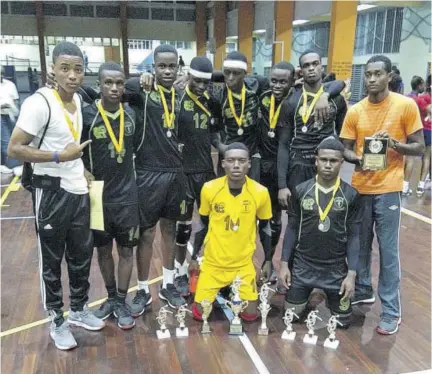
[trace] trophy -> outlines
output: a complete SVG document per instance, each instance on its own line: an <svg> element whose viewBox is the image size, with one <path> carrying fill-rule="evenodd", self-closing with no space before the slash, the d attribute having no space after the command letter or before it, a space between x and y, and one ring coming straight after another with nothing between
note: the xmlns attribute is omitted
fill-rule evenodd
<svg viewBox="0 0 432 374"><path fill-rule="evenodd" d="M308 329L308 332L304 337L303 341L304 343L316 345L318 337L318 336L314 334L314 326L318 318L321 322L322 320L318 315L319 311L315 310L309 313L305 322Z"/></svg>
<svg viewBox="0 0 432 374"><path fill-rule="evenodd" d="M266 323L267 316L271 308L270 304L268 303L269 295L270 291L275 292L274 290L269 287L268 283L266 283L262 285L261 290L259 295L260 301L261 302L258 308L261 314L262 321L260 326L258 330L258 335L268 335L269 331L269 330Z"/></svg>
<svg viewBox="0 0 432 374"><path fill-rule="evenodd" d="M363 162L362 166L363 170L382 170L386 168L387 164L387 152L389 143L389 139L385 138L365 137L364 141L363 154Z"/></svg>
<svg viewBox="0 0 432 374"><path fill-rule="evenodd" d="M179 337L185 337L189 336L189 332L188 329L185 324L186 312L192 313L187 308L185 305L181 305L183 306L180 306L176 315L176 318L180 326L176 328L176 336Z"/></svg>
<svg viewBox="0 0 432 374"><path fill-rule="evenodd" d="M338 320L339 315L332 315L329 320L327 324L327 329L329 333L329 337L325 339L324 346L328 348L337 349L337 348L339 344L339 340L336 339L336 334L335 332L337 328L337 325L344 326Z"/></svg>
<svg viewBox="0 0 432 374"><path fill-rule="evenodd" d="M158 316L156 318L160 326L160 329L156 331L158 339L164 339L169 338L171 337L170 332L166 327L167 312L172 314L174 312L169 311L167 306L162 306L164 307L160 308Z"/></svg>
<svg viewBox="0 0 432 374"><path fill-rule="evenodd" d="M299 317L294 311L295 308L291 308L286 309L285 314L283 318L283 320L286 326L286 328L282 334L281 338L287 340L291 340L292 342L295 338L296 334L297 333L293 331L292 322L294 319L294 317L299 318Z"/></svg>
<svg viewBox="0 0 432 374"><path fill-rule="evenodd" d="M240 276L236 276L231 287L233 295L231 300L226 302L226 306L230 309L234 316L230 323L230 328L229 335L242 335L243 331L241 321L239 315L248 305L248 301L242 301L239 295L240 284L242 283Z"/></svg>
<svg viewBox="0 0 432 374"><path fill-rule="evenodd" d="M208 322L208 319L210 314L212 310L212 303L208 300L204 300L199 304L201 304L202 310L202 315L203 323L201 331L201 334L207 334L211 332Z"/></svg>

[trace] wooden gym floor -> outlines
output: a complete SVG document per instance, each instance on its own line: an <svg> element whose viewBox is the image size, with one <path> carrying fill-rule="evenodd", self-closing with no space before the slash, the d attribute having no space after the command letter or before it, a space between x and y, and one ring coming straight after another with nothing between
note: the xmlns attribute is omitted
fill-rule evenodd
<svg viewBox="0 0 432 374"><path fill-rule="evenodd" d="M268 337L257 336L259 322L244 325L246 333L242 338L228 336L228 321L222 309L215 309L210 320L212 334L204 337L199 333L200 325L189 316L187 322L190 334L189 338L175 338L175 318L169 317L172 339L159 341L156 337L157 322L155 318L162 303L157 299L161 270L159 233L155 243L151 271L153 304L151 308L136 321L136 327L129 331L121 331L111 319L102 332L88 332L79 328L72 329L80 347L67 353L57 350L49 337L49 328L40 299L37 250L30 194L21 188L17 191L10 187L11 178L2 177L1 256L1 370L3 374L98 373L225 373L318 373L407 373L431 368L431 197L429 189L423 198L412 197L404 198L400 238L402 273L402 303L403 317L399 332L392 336L380 336L374 331L379 320L380 300L372 306L354 307L354 322L350 329L336 332L341 346L335 351L324 349L323 343L327 335L325 325L329 316L321 292L314 293L310 303L317 305L324 322L319 324L317 330L318 346L306 346L301 342L306 330L304 323L293 325L297 335L295 342L282 341L280 337L284 327L282 319L283 296L274 296L268 322L271 331ZM91 271L90 301L100 304L106 294L95 255ZM68 311L68 278L65 266L63 271L64 309ZM374 283L376 287L379 258L375 243L373 262ZM258 249L255 261L257 266L261 264L262 252ZM343 174L349 178L351 170L347 166ZM135 286L136 274L135 269L130 286ZM128 300L132 299L134 292L130 292ZM279 246L276 258L281 254Z"/></svg>

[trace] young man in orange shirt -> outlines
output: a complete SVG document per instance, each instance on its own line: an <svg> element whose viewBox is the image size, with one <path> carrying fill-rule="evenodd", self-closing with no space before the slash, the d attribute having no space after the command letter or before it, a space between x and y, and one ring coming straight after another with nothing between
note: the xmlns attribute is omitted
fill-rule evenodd
<svg viewBox="0 0 432 374"><path fill-rule="evenodd" d="M378 292L382 305L381 320L377 328L378 333L388 335L396 333L401 320L400 287L399 233L401 204L400 197L403 185L404 169L404 155L421 155L424 150L423 128L418 108L414 101L409 98L389 91L388 84L391 79L391 62L386 56L378 55L373 57L366 63L365 78L369 96L351 107L346 115L341 134L345 148L345 159L357 165L351 184L362 194L364 209L364 218L362 222L360 254L358 263L355 296L352 304L371 303L375 301L371 281L371 255L374 232L374 224L379 244L380 258L380 270L378 286ZM364 139L371 136L388 139L387 164L386 169L377 171L366 170L362 169Z"/></svg>

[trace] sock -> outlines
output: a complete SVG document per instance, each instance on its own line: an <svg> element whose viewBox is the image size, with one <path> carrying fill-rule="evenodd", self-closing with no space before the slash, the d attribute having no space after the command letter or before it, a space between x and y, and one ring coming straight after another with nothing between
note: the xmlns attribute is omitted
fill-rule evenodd
<svg viewBox="0 0 432 374"><path fill-rule="evenodd" d="M176 258L174 265L175 270L178 270L181 266L181 265L177 260Z"/></svg>
<svg viewBox="0 0 432 374"><path fill-rule="evenodd" d="M117 294L117 291L115 283L113 286L106 286L107 291L108 295L108 298L111 299L115 299Z"/></svg>
<svg viewBox="0 0 432 374"><path fill-rule="evenodd" d="M127 293L127 290L123 290L119 289L117 291L117 302L122 303L120 304L124 304L125 302L126 297Z"/></svg>
<svg viewBox="0 0 432 374"><path fill-rule="evenodd" d="M178 268L178 275L181 276L187 275L188 268L186 260L185 260L183 264Z"/></svg>
<svg viewBox="0 0 432 374"><path fill-rule="evenodd" d="M407 192L409 189L409 181L403 181L403 192Z"/></svg>
<svg viewBox="0 0 432 374"><path fill-rule="evenodd" d="M163 267L163 284L162 288L166 288L167 286L167 284L173 284L174 282L174 274L175 270L170 270Z"/></svg>
<svg viewBox="0 0 432 374"><path fill-rule="evenodd" d="M420 188L424 189L425 187L425 181L419 181L418 186Z"/></svg>
<svg viewBox="0 0 432 374"><path fill-rule="evenodd" d="M146 293L149 293L149 289L148 280L142 281L138 280L137 282L138 284L138 290L145 290Z"/></svg>

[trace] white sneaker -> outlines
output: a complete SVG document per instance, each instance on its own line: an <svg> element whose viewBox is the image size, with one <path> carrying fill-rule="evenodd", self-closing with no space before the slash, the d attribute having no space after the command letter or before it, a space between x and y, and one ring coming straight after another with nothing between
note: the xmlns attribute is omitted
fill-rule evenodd
<svg viewBox="0 0 432 374"><path fill-rule="evenodd" d="M7 166L3 165L1 165L0 168L0 173L3 174L9 174L13 173L13 170L8 168Z"/></svg>
<svg viewBox="0 0 432 374"><path fill-rule="evenodd" d="M17 166L12 169L15 176L21 177L23 172L23 166Z"/></svg>
<svg viewBox="0 0 432 374"><path fill-rule="evenodd" d="M69 350L75 348L77 345L77 343L71 332L70 332L68 323L65 320L62 325L56 326L54 322L51 323L50 331L50 335L54 342L57 348L61 350Z"/></svg>

